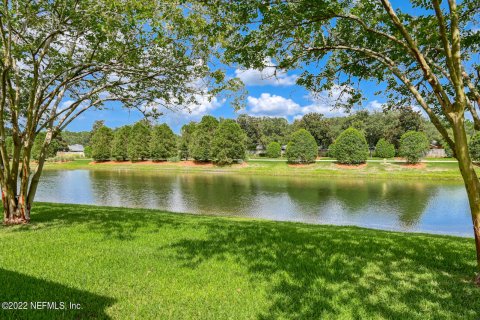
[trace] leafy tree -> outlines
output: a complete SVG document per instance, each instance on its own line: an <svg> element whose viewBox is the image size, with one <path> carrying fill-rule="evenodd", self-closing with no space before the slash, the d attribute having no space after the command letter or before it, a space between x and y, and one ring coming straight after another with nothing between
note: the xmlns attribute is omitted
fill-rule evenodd
<svg viewBox="0 0 480 320"><path fill-rule="evenodd" d="M212 160L211 142L219 123L217 119L212 116L207 115L202 117L202 119L198 125L197 125L193 134L191 149L191 154L194 159L198 161L208 161Z"/></svg>
<svg viewBox="0 0 480 320"><path fill-rule="evenodd" d="M0 186L3 193L4 223L11 224L29 222L30 212L50 144L74 119L90 109L103 108L106 102L115 101L127 108L139 109L147 115L155 116L163 112L159 105L172 109L196 104L206 96L212 97L228 87L236 88L238 81L225 79L223 72L210 70L209 66L213 45L218 38L210 32L204 18L191 10L183 10L177 1L170 0L160 1L117 0L5 1L0 3L0 45L2 52L0 59L1 78L0 103L0 164L4 169L0 171ZM46 134L36 165L31 167L32 149L37 134L43 130ZM5 147L7 135L11 135L14 142L14 149L10 160Z"/></svg>
<svg viewBox="0 0 480 320"><path fill-rule="evenodd" d="M113 133L111 129L105 126L103 126L96 129L94 134L91 139L92 154L92 158L96 161L108 161L111 157L111 145L113 137Z"/></svg>
<svg viewBox="0 0 480 320"><path fill-rule="evenodd" d="M385 158L393 158L395 155L395 149L394 145L390 143L383 138L381 138L378 142L375 149L375 155L376 157Z"/></svg>
<svg viewBox="0 0 480 320"><path fill-rule="evenodd" d="M150 138L150 146L149 144L150 152L150 156L152 160L157 161L162 160L166 160L177 155L178 151L177 146L176 136L171 129L167 124L160 124L162 125L157 125L152 128Z"/></svg>
<svg viewBox="0 0 480 320"><path fill-rule="evenodd" d="M196 128L196 124L195 122L191 122L189 123L184 125L181 129L181 136L179 142L179 153L180 159L188 160L191 156L191 150L193 135Z"/></svg>
<svg viewBox="0 0 480 320"><path fill-rule="evenodd" d="M137 121L133 126L130 131L128 142L128 157L131 161L144 160L150 158L150 152L149 148L150 142L150 125L145 121Z"/></svg>
<svg viewBox="0 0 480 320"><path fill-rule="evenodd" d="M234 120L226 119L220 122L216 130L212 141L211 152L213 161L220 165L231 164L236 161L243 160L246 158L246 135L238 124Z"/></svg>
<svg viewBox="0 0 480 320"><path fill-rule="evenodd" d="M357 83L363 80L376 81L385 85L385 96L388 100L386 105L402 107L411 105L412 99L422 109L454 153L464 180L470 205L477 252L477 264L480 272L480 183L469 153L467 135L464 124L466 115L472 118L476 128L480 128L480 91L478 86L480 75L478 71L480 32L474 28L480 11L478 0L420 1L416 0L402 1L402 6L393 6L389 0L329 0L319 1L301 0L292 2L251 0L219 0L208 2L212 30L220 31L225 51L225 61L239 64L243 67L260 69L266 66L265 61L273 61L280 70L302 70L297 83L315 93L329 90L339 94L334 106L350 108L363 99ZM477 281L480 285L480 274Z"/></svg>
<svg viewBox="0 0 480 320"><path fill-rule="evenodd" d="M281 155L281 145L277 142L271 142L267 145L266 152L267 157L272 158L279 158Z"/></svg>
<svg viewBox="0 0 480 320"><path fill-rule="evenodd" d="M247 145L250 150L254 150L258 145L267 146L270 142L275 141L282 143L286 143L290 130L288 122L285 118L271 117L254 117L242 114L237 118L237 122L247 135Z"/></svg>
<svg viewBox="0 0 480 320"><path fill-rule="evenodd" d="M87 131L74 132L70 131L63 131L62 134L62 140L68 145L72 145L79 144L85 146L89 144L91 136L91 132Z"/></svg>
<svg viewBox="0 0 480 320"><path fill-rule="evenodd" d="M476 133L472 138L469 143L469 147L472 160L475 161L480 161L480 133Z"/></svg>
<svg viewBox="0 0 480 320"><path fill-rule="evenodd" d="M49 146L46 150L46 158L50 158L55 157L58 151L67 150L67 144L63 141L61 136L58 136L54 139L53 139ZM46 137L46 132L39 132L36 137L31 151L31 158L38 161L39 159L42 146Z"/></svg>
<svg viewBox="0 0 480 320"><path fill-rule="evenodd" d="M111 156L118 161L123 161L127 160L128 156L128 149L129 139L131 128L130 126L123 126L116 129L113 133L112 147L111 152Z"/></svg>
<svg viewBox="0 0 480 320"><path fill-rule="evenodd" d="M365 163L367 159L368 155L368 146L364 135L358 130L352 127L342 132L331 147L331 151L332 155L336 158L339 163L346 164L356 164Z"/></svg>
<svg viewBox="0 0 480 320"><path fill-rule="evenodd" d="M270 142L274 141L278 141L282 143L287 143L289 131L289 126L288 122L285 118L273 117L260 117L259 120L261 134L260 139L260 144L263 146L267 146Z"/></svg>
<svg viewBox="0 0 480 320"><path fill-rule="evenodd" d="M426 136L423 132L410 131L401 136L400 142L400 147L399 151L400 155L406 158L407 162L414 164L420 162L421 158L424 157L429 148L429 142Z"/></svg>
<svg viewBox="0 0 480 320"><path fill-rule="evenodd" d="M295 125L299 128L303 128L310 132L315 139L317 144L323 148L325 148L331 144L334 138L331 135L330 125L330 121L324 118L323 114L317 113L306 113Z"/></svg>
<svg viewBox="0 0 480 320"><path fill-rule="evenodd" d="M240 114L236 120L242 129L246 133L247 139L247 146L249 150L254 150L261 142L262 133L261 129L260 118L251 116L244 114Z"/></svg>
<svg viewBox="0 0 480 320"><path fill-rule="evenodd" d="M318 147L316 143L315 139L308 131L304 129L300 129L292 134L286 148L286 155L288 162L293 163L314 163L318 154Z"/></svg>
<svg viewBox="0 0 480 320"><path fill-rule="evenodd" d="M84 154L86 158L92 158L92 147L90 146L85 146L84 149Z"/></svg>

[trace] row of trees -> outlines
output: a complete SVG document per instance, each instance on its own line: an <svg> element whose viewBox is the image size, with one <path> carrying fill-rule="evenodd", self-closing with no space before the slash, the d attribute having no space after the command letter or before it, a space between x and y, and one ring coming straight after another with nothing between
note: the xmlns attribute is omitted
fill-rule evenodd
<svg viewBox="0 0 480 320"><path fill-rule="evenodd" d="M125 126L112 130L100 122L95 123L91 135L92 156L97 162L112 159L119 161L129 160L134 161L150 159L154 161L173 160L177 159L203 161L211 161L221 164L226 164L245 159L246 148L254 146L249 139L249 127L244 125L250 121L264 127L264 133L268 133L267 127L274 135L264 135L262 139L272 139L266 146L266 156L278 159L282 154L282 144L287 144L285 155L289 161L306 163L314 161L318 155L318 140L312 132L319 128L312 119L316 118L323 122L327 121L353 124L338 135L329 146L329 155L335 157L342 163L363 163L368 155L368 150L371 146L366 135L366 123L373 122L370 120L392 117L387 114L361 112L347 117L325 118L320 114L308 114L290 126L285 119L273 118L258 118L242 115L237 120L223 119L219 120L212 116L204 116L200 122L191 122L182 127L180 137L176 136L167 124L153 125L146 121L140 121L131 126ZM430 140L425 132L410 130L400 136L397 143L390 141L379 133L371 142L375 141L375 156L383 158L392 158L396 154L407 157L408 162L417 162L428 147ZM415 149L411 143L407 148L402 141L409 132L417 132L417 136L421 135L421 146L419 151L410 156L410 150ZM403 122L410 125L422 123L418 114L412 110L396 113ZM301 127L307 122L309 130ZM298 129L289 134L294 127ZM359 118L368 119L360 122ZM282 123L287 125L273 126Z"/></svg>
<svg viewBox="0 0 480 320"><path fill-rule="evenodd" d="M106 161L112 159L119 161L133 161L146 160L159 161L185 159L193 158L197 161L212 161L222 165L240 161L246 159L246 135L234 120L226 119L219 121L211 116L204 116L199 123L193 122L183 127L181 137L176 136L167 124L153 125L144 120L136 123L132 126L124 126L113 130L102 124L94 128L91 141L92 153L92 158L97 161Z"/></svg>
<svg viewBox="0 0 480 320"><path fill-rule="evenodd" d="M330 147L329 151L329 155L335 158L339 163L346 164L358 164L365 163L369 154L369 149L367 141L362 131L351 127L342 132ZM317 157L318 148L314 138L306 129L301 129L292 134L285 153L287 160L292 163L313 163ZM418 163L429 149L429 143L426 135L422 132L412 131L408 131L401 136L400 143L399 154L405 157L408 163ZM377 143L375 154L378 157L387 158L391 158L395 156L395 146L382 138ZM278 153L273 154L272 150L276 147L274 142L267 146L267 154L279 157ZM478 140L480 156L480 134Z"/></svg>
<svg viewBox="0 0 480 320"><path fill-rule="evenodd" d="M241 114L236 120L247 135L248 149L254 149L258 145L266 146L271 142L275 141L285 146L288 142L290 135L300 129L305 129L313 136L318 146L326 150L340 134L350 126L363 132L369 147L374 148L381 138L393 143L398 150L401 136L408 131L417 131L424 132L430 141L436 141L440 144L444 144L442 138L431 123L418 112L409 107L401 109L382 112L369 112L364 110L345 116L327 118L322 113L309 113L296 120L290 125L285 118L255 117ZM466 128L471 136L474 132L473 123L467 121Z"/></svg>

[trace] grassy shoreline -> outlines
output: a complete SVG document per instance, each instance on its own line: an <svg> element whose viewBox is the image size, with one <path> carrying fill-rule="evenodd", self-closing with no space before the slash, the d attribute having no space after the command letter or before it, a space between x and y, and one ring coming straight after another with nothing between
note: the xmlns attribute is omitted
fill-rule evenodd
<svg viewBox="0 0 480 320"><path fill-rule="evenodd" d="M37 203L34 207L31 226L0 227L2 246L0 253L0 301L64 301L82 304L81 310L0 310L0 319L28 318L67 318L216 319L348 319L352 318L377 319L478 319L480 312L479 289L471 281L475 273L474 244L472 239L447 236L391 232L353 227L312 225L297 223L170 213L152 210Z"/></svg>
<svg viewBox="0 0 480 320"><path fill-rule="evenodd" d="M428 162L412 167L400 162L384 162L380 161L370 162L362 166L340 166L333 162L325 161L307 165L290 165L285 162L256 160L252 159L242 165L236 165L221 167L210 165L187 165L183 162L156 163L146 162L123 162L91 163L91 160L77 160L69 162L55 163L48 163L44 166L46 170L58 169L69 170L81 169L94 170L127 170L150 171L192 172L248 174L279 176L301 176L324 177L356 177L382 179L411 179L434 180L461 180L462 178L456 162Z"/></svg>

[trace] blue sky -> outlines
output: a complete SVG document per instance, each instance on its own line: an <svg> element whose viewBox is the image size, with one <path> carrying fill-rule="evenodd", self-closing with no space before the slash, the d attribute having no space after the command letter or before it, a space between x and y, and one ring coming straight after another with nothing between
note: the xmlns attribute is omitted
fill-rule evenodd
<svg viewBox="0 0 480 320"><path fill-rule="evenodd" d="M185 112L168 112L158 119L158 123L167 123L178 134L182 125L191 121L199 121L203 115L212 115L217 117L234 118L240 113L245 113L254 116L266 116L285 117L291 122L295 119L309 112L319 112L328 117L344 115L344 111L332 108L333 101L337 99L341 88L334 88L328 92L321 92L315 100L310 93L302 87L294 83L301 71L283 72L277 73L276 77L272 77L273 69L269 68L262 70L243 70L229 67L226 74L231 77L239 77L245 84L248 94L245 101L245 109L235 112L228 100L224 100L220 97L215 98L211 101L205 99L198 105L193 107L191 113ZM123 109L119 103L112 103L105 106L104 110L91 110L85 113L71 123L67 129L73 131L90 130L95 120L104 120L107 126L114 128L127 124L131 124L143 118L139 111ZM381 91L384 86L373 82L363 82L360 87L366 100L357 109L365 109L378 112L387 99L381 95L375 97L374 92ZM420 13L424 14L428 11L411 7L407 1L391 1L394 6L410 13L416 14ZM469 27L477 29L478 25Z"/></svg>
<svg viewBox="0 0 480 320"><path fill-rule="evenodd" d="M211 102L206 99L198 105L193 107L190 113L186 112L168 112L157 120L160 123L166 123L171 126L174 131L178 133L182 125L191 121L199 121L203 115L209 114L217 117L236 118L239 114L244 113L254 116L261 116L284 117L291 121L309 112L319 112L329 117L343 115L344 111L332 108L333 101L339 97L340 87L322 93L314 99L309 92L302 87L295 84L300 71L284 72L278 72L275 78L273 74L273 68L267 68L262 70L244 69L231 69L227 70L229 76L240 78L244 83L248 93L245 102L245 108L238 111L234 110L229 101L217 96ZM99 120L104 120L106 125L113 128L132 123L142 119L143 115L138 111L125 109L118 103L109 103L101 110L89 110L76 119L68 126L68 130L75 131L90 130L94 121ZM373 93L379 87L365 82L363 90L366 100L362 107L371 110L381 110L381 104L386 101L380 97L375 97Z"/></svg>

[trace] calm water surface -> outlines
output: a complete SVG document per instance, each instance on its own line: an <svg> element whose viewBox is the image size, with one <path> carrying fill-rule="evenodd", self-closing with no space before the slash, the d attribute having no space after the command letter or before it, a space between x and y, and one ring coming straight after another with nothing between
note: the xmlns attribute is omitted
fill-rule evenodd
<svg viewBox="0 0 480 320"><path fill-rule="evenodd" d="M130 207L142 207L181 212L251 217L285 221L296 221L320 224L353 225L390 230L425 232L468 236L472 235L468 204L465 190L462 182L431 182L348 179L244 176L218 173L197 174L133 172L129 171L93 171L85 170L63 171L48 170L44 172L38 193L38 201Z"/></svg>

